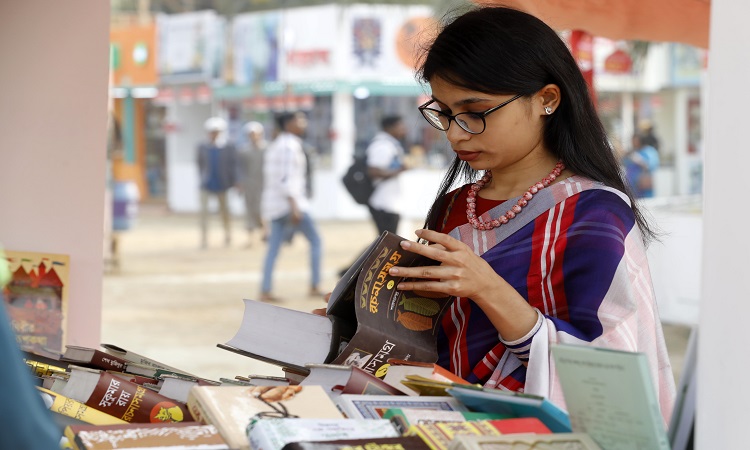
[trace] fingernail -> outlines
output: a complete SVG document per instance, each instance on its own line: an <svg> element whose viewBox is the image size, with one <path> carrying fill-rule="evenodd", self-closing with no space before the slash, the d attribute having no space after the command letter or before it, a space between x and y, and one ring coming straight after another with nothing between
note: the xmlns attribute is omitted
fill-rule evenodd
<svg viewBox="0 0 750 450"><path fill-rule="evenodd" d="M423 229L419 229L415 231L415 233L417 236L421 236L421 235L423 231Z"/></svg>
<svg viewBox="0 0 750 450"><path fill-rule="evenodd" d="M402 248L406 249L410 248L411 244L411 242L407 240L404 240L403 242L402 240L400 244Z"/></svg>
<svg viewBox="0 0 750 450"><path fill-rule="evenodd" d="M393 275L397 275L399 273L399 269L395 267L393 267L389 269L389 274Z"/></svg>

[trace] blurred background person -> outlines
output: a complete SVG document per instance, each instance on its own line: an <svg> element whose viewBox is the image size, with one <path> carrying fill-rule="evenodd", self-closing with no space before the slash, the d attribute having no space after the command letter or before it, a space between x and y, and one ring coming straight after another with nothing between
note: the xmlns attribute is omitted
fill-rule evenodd
<svg viewBox="0 0 750 450"><path fill-rule="evenodd" d="M401 192L399 176L406 168L404 161L405 152L401 142L407 135L407 130L401 116L396 115L384 116L381 122L381 131L376 134L366 150L367 158L368 174L373 181L375 189L369 201L368 206L371 216L379 234L386 230L397 234L400 217L400 208Z"/></svg>
<svg viewBox="0 0 750 450"><path fill-rule="evenodd" d="M247 138L247 142L238 154L242 173L240 181L245 201L245 226L248 232L247 248L252 247L256 231L262 241L267 239L267 230L261 216L261 198L263 187L263 166L264 152L267 146L263 126L260 122L250 121L243 128Z"/></svg>
<svg viewBox="0 0 750 450"><path fill-rule="evenodd" d="M278 299L272 295L272 281L273 271L278 253L284 240L289 238L295 231L300 231L310 243L311 282L309 296L322 296L319 287L322 243L314 222L309 213L310 203L307 194L307 183L308 166L302 140L308 125L306 115L302 112L289 112L277 116L278 135L265 152L263 169L263 186L261 206L263 220L270 225L270 231L264 265L260 301L274 301Z"/></svg>
<svg viewBox="0 0 750 450"><path fill-rule="evenodd" d="M208 141L200 144L198 148L198 166L200 174L200 210L201 248L208 248L208 229L209 203L210 199L216 199L224 229L225 246L231 246L231 225L227 197L227 191L237 183L239 166L235 147L226 140L227 123L224 119L217 117L211 117L205 122L204 127L208 135Z"/></svg>
<svg viewBox="0 0 750 450"><path fill-rule="evenodd" d="M652 145L646 145L643 141L643 137L639 134L635 134L632 139L632 150L625 155L623 163L628 181L635 197L642 198L649 198L654 196L654 176L660 164L660 158L657 150Z"/></svg>

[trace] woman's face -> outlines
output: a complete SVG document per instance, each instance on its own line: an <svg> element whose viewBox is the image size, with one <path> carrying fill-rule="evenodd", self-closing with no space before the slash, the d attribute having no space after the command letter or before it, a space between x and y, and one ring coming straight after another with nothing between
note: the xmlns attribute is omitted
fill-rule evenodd
<svg viewBox="0 0 750 450"><path fill-rule="evenodd" d="M502 171L524 162L529 163L549 158L551 154L543 145L543 108L541 96L535 95L530 98L522 97L485 116L486 127L483 133L477 135L468 133L452 121L446 135L455 153L475 170L495 170ZM514 97L514 95L492 95L459 87L438 77L430 81L434 102L430 107L452 115L464 112L480 113L492 108Z"/></svg>

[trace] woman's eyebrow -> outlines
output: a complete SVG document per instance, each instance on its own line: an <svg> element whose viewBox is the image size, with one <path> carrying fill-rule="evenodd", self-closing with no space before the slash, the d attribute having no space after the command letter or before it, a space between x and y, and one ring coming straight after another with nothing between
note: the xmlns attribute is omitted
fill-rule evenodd
<svg viewBox="0 0 750 450"><path fill-rule="evenodd" d="M449 105L446 103L433 96L433 100L439 103L449 106L454 107L458 107L466 105L478 103L492 100L491 99L485 98L471 97L460 100L451 105Z"/></svg>

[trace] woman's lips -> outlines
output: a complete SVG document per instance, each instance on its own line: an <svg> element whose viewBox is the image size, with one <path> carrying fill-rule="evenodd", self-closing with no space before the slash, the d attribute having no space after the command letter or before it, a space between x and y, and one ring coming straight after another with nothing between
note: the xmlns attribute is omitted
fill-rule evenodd
<svg viewBox="0 0 750 450"><path fill-rule="evenodd" d="M472 161L479 157L480 153L480 152L459 151L455 151L455 152L459 158L460 159L464 161Z"/></svg>

